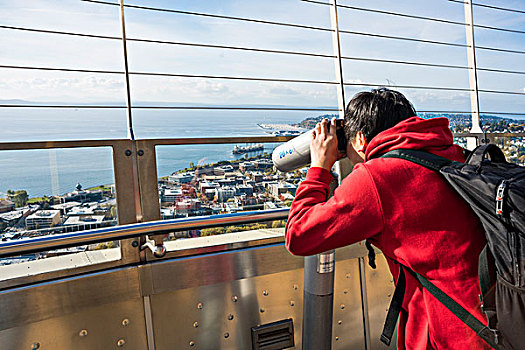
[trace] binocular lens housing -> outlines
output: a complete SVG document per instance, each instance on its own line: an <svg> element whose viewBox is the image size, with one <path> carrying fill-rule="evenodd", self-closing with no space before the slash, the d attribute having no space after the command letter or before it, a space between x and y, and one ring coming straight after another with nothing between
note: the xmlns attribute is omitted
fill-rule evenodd
<svg viewBox="0 0 525 350"><path fill-rule="evenodd" d="M272 154L272 160L275 166L279 171L288 172L295 170L310 164L311 160L310 155L310 142L311 144L313 130L304 133L275 148ZM347 141L344 131L343 125L344 121L343 119L336 119L336 133L338 144L338 150L343 153L346 153ZM331 124L329 122L328 127L328 131Z"/></svg>

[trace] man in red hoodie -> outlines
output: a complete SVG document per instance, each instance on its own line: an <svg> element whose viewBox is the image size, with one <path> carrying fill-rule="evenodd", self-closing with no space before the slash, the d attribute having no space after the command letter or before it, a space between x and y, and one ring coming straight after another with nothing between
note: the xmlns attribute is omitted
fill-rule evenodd
<svg viewBox="0 0 525 350"><path fill-rule="evenodd" d="M297 255L313 255L367 239L385 254L393 277L398 277L399 269L398 262L421 274L485 324L486 320L480 308L478 276L478 257L486 241L481 224L467 203L435 172L408 161L395 158L379 158L382 154L395 149L415 149L425 151L457 161L464 161L463 149L455 144L446 118L423 119L418 117L412 105L401 93L387 89L379 89L357 94L350 102L345 113L345 133L348 141L347 156L355 167L335 191L334 196L328 199L332 165L343 156L338 152L334 118L328 131L326 119L315 127L311 144L311 166L305 179L298 188L290 212L285 234L286 246L291 253ZM406 290L398 327L398 349L491 349L488 345L418 283L411 274L406 274Z"/></svg>

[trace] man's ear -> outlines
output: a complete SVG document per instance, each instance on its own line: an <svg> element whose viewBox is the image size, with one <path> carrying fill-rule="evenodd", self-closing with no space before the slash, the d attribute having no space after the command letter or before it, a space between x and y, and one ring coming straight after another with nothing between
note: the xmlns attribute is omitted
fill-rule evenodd
<svg viewBox="0 0 525 350"><path fill-rule="evenodd" d="M368 143L365 136L363 132L359 131L358 131L355 138L355 147L357 152L362 152L364 153L368 144Z"/></svg>

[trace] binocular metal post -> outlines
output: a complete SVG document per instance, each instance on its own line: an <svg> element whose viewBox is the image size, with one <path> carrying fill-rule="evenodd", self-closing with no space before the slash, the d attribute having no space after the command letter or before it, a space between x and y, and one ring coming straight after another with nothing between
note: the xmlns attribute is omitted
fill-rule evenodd
<svg viewBox="0 0 525 350"><path fill-rule="evenodd" d="M318 350L331 349L333 309L334 277L335 257L335 251L334 251L311 256L305 257L304 272L303 325L303 331L302 338L303 350Z"/></svg>

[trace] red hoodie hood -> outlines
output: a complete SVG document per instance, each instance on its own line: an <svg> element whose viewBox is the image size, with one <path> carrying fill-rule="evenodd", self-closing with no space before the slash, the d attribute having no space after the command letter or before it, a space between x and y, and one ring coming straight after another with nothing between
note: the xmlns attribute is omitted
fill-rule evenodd
<svg viewBox="0 0 525 350"><path fill-rule="evenodd" d="M453 143L453 135L449 127L449 123L448 119L443 117L428 119L424 119L417 117L411 117L380 133L373 138L369 144L365 152L365 161L378 157L387 152L396 149L413 149L426 151L441 156L454 160L464 162L463 149Z"/></svg>

